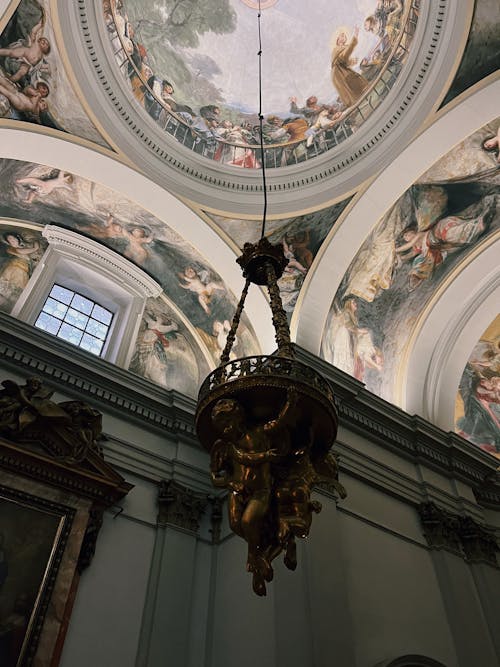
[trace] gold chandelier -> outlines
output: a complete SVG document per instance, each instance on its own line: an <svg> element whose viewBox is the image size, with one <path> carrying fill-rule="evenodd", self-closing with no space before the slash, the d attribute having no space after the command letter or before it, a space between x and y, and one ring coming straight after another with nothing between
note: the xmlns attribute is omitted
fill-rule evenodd
<svg viewBox="0 0 500 667"><path fill-rule="evenodd" d="M331 388L321 375L296 359L277 282L288 262L280 245L273 245L264 237L267 205L263 132L261 65L261 4L259 0L258 22L259 36L259 97L260 143L264 198L262 234L257 244L245 243L242 255L237 259L246 280L219 365L205 380L200 389L196 414L196 430L201 443L210 452L210 471L213 484L228 491L228 509L231 529L246 541L248 546L247 569L253 576L253 589L257 595L266 595L266 583L273 579L272 561L283 551L285 565L293 570L297 567L296 538L305 538L309 533L313 514L321 511L321 503L310 498L313 486L320 481L332 482L342 498L346 492L338 481L338 466L331 449L337 433L338 417ZM277 346L276 353L229 360L250 283L268 288Z"/></svg>

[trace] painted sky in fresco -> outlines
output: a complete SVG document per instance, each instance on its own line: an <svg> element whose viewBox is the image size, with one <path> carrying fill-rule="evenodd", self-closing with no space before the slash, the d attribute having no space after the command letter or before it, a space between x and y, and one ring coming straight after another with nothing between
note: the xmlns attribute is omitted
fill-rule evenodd
<svg viewBox="0 0 500 667"><path fill-rule="evenodd" d="M316 95L322 102L333 103L338 95L331 82L331 56L334 37L339 28L345 27L350 36L357 25L360 29L355 56L360 60L374 48L378 40L375 35L363 29L364 19L375 11L376 0L358 0L334 3L329 0L317 0L307 4L293 0L279 0L274 5L262 12L263 50L263 89L264 113L289 113L289 97L297 97L301 105L309 95ZM230 4L235 13L233 29L219 34L209 31L198 35L196 48L176 46L172 58L181 57L194 78L206 79L221 96L220 100L205 99L204 103L219 102L246 113L255 113L258 109L257 12L241 0L232 0ZM135 39L143 43L147 50L152 68L155 73L172 81L176 90L176 96L188 104L189 97L179 74L175 77L173 62L169 72L168 59L160 34L162 21L168 21L170 7L161 2L151 4L142 0L125 0L123 6L135 31Z"/></svg>
<svg viewBox="0 0 500 667"><path fill-rule="evenodd" d="M334 298L323 337L321 353L326 360L364 382L369 389L389 401L393 400L399 361L422 312L444 280L478 246L499 233L500 225L500 166L498 160L498 119L472 135L449 152L404 193L372 231L349 267ZM485 149L485 140L490 150Z"/></svg>

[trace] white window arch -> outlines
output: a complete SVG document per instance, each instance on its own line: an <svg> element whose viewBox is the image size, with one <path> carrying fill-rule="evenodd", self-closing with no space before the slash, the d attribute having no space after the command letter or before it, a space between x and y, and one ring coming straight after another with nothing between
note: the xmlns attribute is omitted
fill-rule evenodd
<svg viewBox="0 0 500 667"><path fill-rule="evenodd" d="M33 273L27 286L10 314L33 325L38 317L47 297L55 283L79 293L111 311L114 317L101 357L119 366L128 368L147 298L160 296L163 288L143 271L114 251L78 233L48 224L41 233L49 243L47 250Z"/></svg>

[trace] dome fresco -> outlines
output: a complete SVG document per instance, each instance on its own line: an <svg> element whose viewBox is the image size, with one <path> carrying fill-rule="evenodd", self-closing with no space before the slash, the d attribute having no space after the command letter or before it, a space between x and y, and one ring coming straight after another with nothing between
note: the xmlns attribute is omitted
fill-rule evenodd
<svg viewBox="0 0 500 667"><path fill-rule="evenodd" d="M235 167L258 168L260 163L258 120L257 3L243 0L214 0L200 4L193 0L150 2L142 0L103 0L104 17L116 59L135 99L159 126L189 149L223 164ZM354 133L380 105L396 82L410 52L419 14L419 0L358 0L340 3L320 0L305 5L294 0L279 0L262 4L264 64L263 90L264 138L266 145L266 167L279 167L301 162L334 148Z"/></svg>
<svg viewBox="0 0 500 667"><path fill-rule="evenodd" d="M484 450L500 459L500 313L483 334L471 353L461 379L456 400L455 415L455 431Z"/></svg>

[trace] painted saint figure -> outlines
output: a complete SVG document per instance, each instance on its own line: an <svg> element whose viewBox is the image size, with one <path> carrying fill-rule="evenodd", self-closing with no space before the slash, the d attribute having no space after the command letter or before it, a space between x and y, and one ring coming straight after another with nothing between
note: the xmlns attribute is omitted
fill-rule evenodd
<svg viewBox="0 0 500 667"><path fill-rule="evenodd" d="M40 245L39 241L35 240L28 242L20 234L9 232L4 235L2 240L7 246L5 252L8 258L0 269L0 310L6 312L10 312L27 284L32 274L34 266L34 258L40 250Z"/></svg>
<svg viewBox="0 0 500 667"><path fill-rule="evenodd" d="M351 57L354 50L358 43L358 38L359 30L356 26L352 38L348 40L347 32L343 29L339 30L332 53L331 68L332 83L336 89L343 104L347 107L354 105L368 87L369 83L362 75L354 71L351 66L356 64L357 60Z"/></svg>

